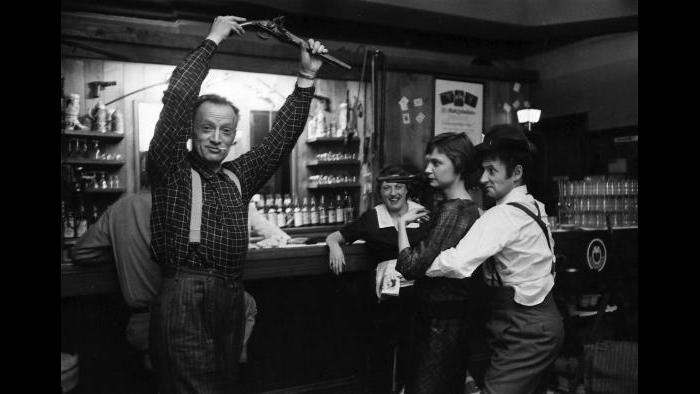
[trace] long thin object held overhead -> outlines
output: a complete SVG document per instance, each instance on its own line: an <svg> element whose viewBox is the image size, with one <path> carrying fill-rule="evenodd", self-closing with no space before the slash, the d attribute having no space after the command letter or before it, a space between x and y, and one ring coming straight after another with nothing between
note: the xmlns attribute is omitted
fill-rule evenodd
<svg viewBox="0 0 700 394"><path fill-rule="evenodd" d="M307 50L310 50L307 40L301 38L288 31L284 26L284 16L279 16L270 20L253 20L241 23L240 27L252 26L258 28L263 32L270 35L283 42L295 45L300 45ZM348 70L352 69L350 65L327 53L319 54L317 55L325 61L336 66ZM259 35L261 38L265 39L265 36Z"/></svg>

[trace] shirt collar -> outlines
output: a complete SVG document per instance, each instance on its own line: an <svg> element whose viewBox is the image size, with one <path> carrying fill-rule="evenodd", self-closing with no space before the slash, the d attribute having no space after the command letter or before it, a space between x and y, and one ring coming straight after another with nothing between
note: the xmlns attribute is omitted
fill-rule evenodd
<svg viewBox="0 0 700 394"><path fill-rule="evenodd" d="M496 202L496 205L506 204L506 203L525 200L528 193L526 185L522 185L513 188L509 193Z"/></svg>
<svg viewBox="0 0 700 394"><path fill-rule="evenodd" d="M378 224L379 228L395 227L391 216L386 207L384 203L378 205L374 208L376 212L377 216ZM423 208L423 206L411 200L408 200L408 209L419 208ZM409 227L413 227L412 224L414 223L411 223L406 226Z"/></svg>
<svg viewBox="0 0 700 394"><path fill-rule="evenodd" d="M194 170L198 172L201 176L207 179L211 179L215 176L215 172L210 169L207 162L197 154L193 151L189 151L187 155L188 160Z"/></svg>

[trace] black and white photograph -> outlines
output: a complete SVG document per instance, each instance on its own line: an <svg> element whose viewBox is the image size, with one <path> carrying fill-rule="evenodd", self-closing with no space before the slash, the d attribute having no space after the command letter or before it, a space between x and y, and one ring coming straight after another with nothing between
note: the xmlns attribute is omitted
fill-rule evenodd
<svg viewBox="0 0 700 394"><path fill-rule="evenodd" d="M60 169L41 157L41 171L18 169L49 194L60 186L60 196L39 197L60 212L61 227L45 223L60 249L60 342L61 394L636 394L639 390L638 345L639 303L638 4L637 0L535 1L326 0L322 1L258 0L61 0L58 63L41 62L57 89L60 65L60 112L44 111L37 97L25 105L43 118L56 118L56 143L46 144L60 159ZM9 38L31 46L37 41L17 34ZM37 245L52 260L59 250ZM664 85L681 80L664 73ZM664 101L684 101L664 93Z"/></svg>

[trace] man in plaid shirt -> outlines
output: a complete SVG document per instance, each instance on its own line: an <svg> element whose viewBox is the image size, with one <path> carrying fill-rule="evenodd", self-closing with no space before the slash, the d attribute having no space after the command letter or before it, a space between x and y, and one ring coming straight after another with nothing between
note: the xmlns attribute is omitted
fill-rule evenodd
<svg viewBox="0 0 700 394"><path fill-rule="evenodd" d="M147 170L152 183L153 208L151 216L153 253L163 272L163 280L159 295L152 307L150 338L153 363L157 374L160 393L235 393L237 369L244 333L244 313L242 271L248 249L248 202L252 196L278 168L282 160L288 156L305 126L314 89L314 78L321 65L321 58L313 55L328 52L320 42L308 39L310 50L301 49L301 61L295 89L280 110L270 132L261 144L235 160L223 163L234 141L239 110L225 98L214 95L198 96L201 85L209 70L209 62L220 42L232 34L241 35L245 32L239 24L246 19L234 16L220 16L215 19L205 40L175 68L163 97L164 105L149 148ZM190 219L192 200L192 169L200 175L202 192L201 227L199 242L190 242ZM240 182L240 188L223 170L232 171ZM186 140L192 137L192 152L186 150Z"/></svg>

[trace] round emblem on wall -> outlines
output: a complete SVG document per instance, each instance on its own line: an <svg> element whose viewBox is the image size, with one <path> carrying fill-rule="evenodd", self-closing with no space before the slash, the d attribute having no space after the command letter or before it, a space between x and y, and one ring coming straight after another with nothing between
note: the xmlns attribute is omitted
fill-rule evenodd
<svg viewBox="0 0 700 394"><path fill-rule="evenodd" d="M595 238L588 244L586 257L588 266L593 270L600 272L604 267L606 262L607 254L606 248L604 243L600 238Z"/></svg>

